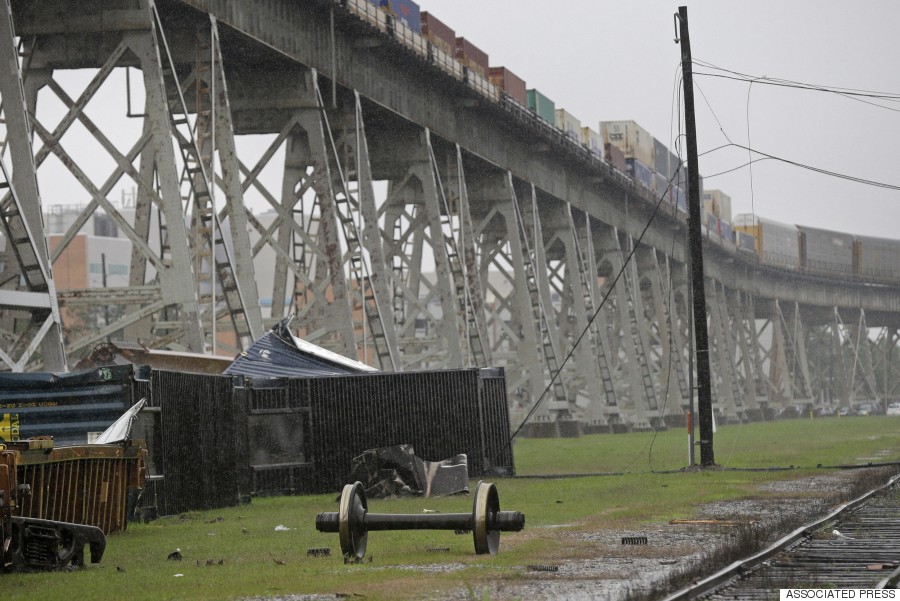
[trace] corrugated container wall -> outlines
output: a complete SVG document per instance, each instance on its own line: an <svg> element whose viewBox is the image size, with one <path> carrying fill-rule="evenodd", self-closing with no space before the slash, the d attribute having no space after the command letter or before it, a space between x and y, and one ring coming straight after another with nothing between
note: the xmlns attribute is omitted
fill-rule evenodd
<svg viewBox="0 0 900 601"><path fill-rule="evenodd" d="M654 152L653 137L643 128L634 121L607 121L600 123L600 131L605 143L609 143L619 147L624 153L626 159L633 158L638 160L648 167L654 164Z"/></svg>
<svg viewBox="0 0 900 601"><path fill-rule="evenodd" d="M606 142L604 145L604 157L611 165L622 173L626 173L626 165L624 152L619 147Z"/></svg>
<svg viewBox="0 0 900 601"><path fill-rule="evenodd" d="M488 74L490 82L499 87L515 100L524 106L527 106L527 100L526 85L525 81L506 68L507 67L491 67Z"/></svg>
<svg viewBox="0 0 900 601"><path fill-rule="evenodd" d="M574 141L579 141L580 136L581 122L570 113L564 109L556 109L555 114L555 124L557 128L563 131L566 136Z"/></svg>
<svg viewBox="0 0 900 601"><path fill-rule="evenodd" d="M850 234L803 226L797 226L802 240L801 249L801 264L805 269L815 272L839 273L849 275L853 273L853 258L854 236Z"/></svg>
<svg viewBox="0 0 900 601"><path fill-rule="evenodd" d="M896 282L900 281L900 240L861 236L857 236L858 249L859 274L865 277L871 277L876 279Z"/></svg>
<svg viewBox="0 0 900 601"><path fill-rule="evenodd" d="M481 75L487 77L489 69L489 55L463 37L457 37L455 41L455 57L467 67L477 72Z"/></svg>
<svg viewBox="0 0 900 601"><path fill-rule="evenodd" d="M542 94L536 89L529 89L527 92L527 104L528 108L536 112L538 116L545 120L551 125L555 123L555 102Z"/></svg>
<svg viewBox="0 0 900 601"><path fill-rule="evenodd" d="M423 36L445 52L453 56L455 55L456 34L454 30L445 24L428 12L421 12L421 32Z"/></svg>
<svg viewBox="0 0 900 601"><path fill-rule="evenodd" d="M727 221L732 221L732 204L730 196L719 190L712 189L702 192L703 206L704 210L718 217Z"/></svg>
<svg viewBox="0 0 900 601"><path fill-rule="evenodd" d="M790 269L798 269L800 264L798 230L794 225L785 224L748 214L739 214L734 217L734 230L745 232L755 237L758 253L764 263L778 267Z"/></svg>
<svg viewBox="0 0 900 601"><path fill-rule="evenodd" d="M599 157L604 157L604 146L602 138L600 135L589 127L582 127L581 132L581 141L588 149L591 153Z"/></svg>

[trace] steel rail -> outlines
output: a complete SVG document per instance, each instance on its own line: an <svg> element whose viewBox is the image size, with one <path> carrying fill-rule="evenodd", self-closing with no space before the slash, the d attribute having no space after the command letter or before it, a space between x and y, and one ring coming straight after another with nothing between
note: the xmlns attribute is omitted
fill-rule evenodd
<svg viewBox="0 0 900 601"><path fill-rule="evenodd" d="M794 530L765 549L746 559L736 561L722 569L665 597L663 601L677 601L691 599L710 592L734 579L747 573L802 539L810 536L825 525L846 513L863 505L874 495L895 485L900 479L900 473L882 485L840 506L825 516ZM900 576L900 568L882 582L886 584L893 580L895 584ZM883 588L879 582L879 588Z"/></svg>

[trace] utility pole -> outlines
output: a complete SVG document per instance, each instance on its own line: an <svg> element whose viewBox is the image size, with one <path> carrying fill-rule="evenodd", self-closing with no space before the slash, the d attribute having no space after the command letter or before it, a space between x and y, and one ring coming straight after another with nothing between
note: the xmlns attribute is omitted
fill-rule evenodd
<svg viewBox="0 0 900 601"><path fill-rule="evenodd" d="M713 439L713 419L710 374L709 350L702 250L700 201L698 166L698 154L692 78L692 61L688 25L687 6L681 6L676 17L681 48L688 170L688 205L689 209L688 232L694 332L696 356L698 407L698 423L700 431L700 441L701 467L714 466Z"/></svg>

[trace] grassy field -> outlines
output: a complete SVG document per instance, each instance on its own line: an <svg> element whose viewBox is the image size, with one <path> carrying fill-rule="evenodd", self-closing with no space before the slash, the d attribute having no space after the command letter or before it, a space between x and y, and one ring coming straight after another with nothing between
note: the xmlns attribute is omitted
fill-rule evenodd
<svg viewBox="0 0 900 601"><path fill-rule="evenodd" d="M524 512L527 520L524 532L501 535L501 553L495 557L474 556L472 538L448 532L373 532L369 537L367 563L345 565L340 557L338 536L315 531L315 514L338 509L335 494L297 497L260 498L245 506L163 518L147 524L130 524L126 532L110 536L102 563L74 572L3 575L4 599L153 599L222 599L326 593L369 599L415 599L452 589L477 591L482 583L493 580L522 578L521 566L590 557L595 551L587 542L580 547L553 535L557 532L629 528L693 515L699 504L719 500L765 496L757 489L763 483L821 473L815 466L900 461L900 417L857 417L795 420L721 427L715 437L716 463L731 468L795 467L785 471L720 470L679 471L687 461L687 438L684 431L585 436L578 439L525 439L515 441L516 466L520 475L616 473L620 475L555 478L496 478L502 508ZM447 512L471 512L471 497L370 500L369 511L391 513L420 513L425 509ZM308 548L331 547L332 557L308 557ZM427 570L431 564L453 564L457 569L448 573ZM179 562L166 558L177 547L185 558Z"/></svg>

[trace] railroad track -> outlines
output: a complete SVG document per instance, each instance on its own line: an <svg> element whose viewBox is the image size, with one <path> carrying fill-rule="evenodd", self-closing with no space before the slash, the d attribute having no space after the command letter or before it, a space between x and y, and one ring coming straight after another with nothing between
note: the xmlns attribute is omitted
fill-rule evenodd
<svg viewBox="0 0 900 601"><path fill-rule="evenodd" d="M886 484L842 506L823 518L796 530L764 550L745 560L739 561L668 596L665 601L696 599L760 600L779 599L779 589L798 588L858 589L897 588L900 584L900 476L896 476Z"/></svg>

